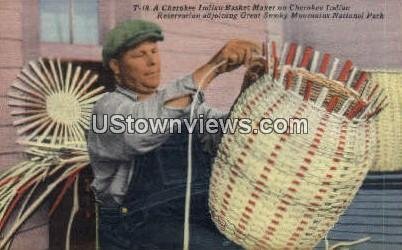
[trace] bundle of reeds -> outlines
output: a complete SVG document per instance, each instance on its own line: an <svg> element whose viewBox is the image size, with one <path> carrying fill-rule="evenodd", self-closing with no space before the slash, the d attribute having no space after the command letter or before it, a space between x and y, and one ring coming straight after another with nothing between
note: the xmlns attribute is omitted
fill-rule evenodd
<svg viewBox="0 0 402 250"><path fill-rule="evenodd" d="M74 67L71 62L63 63L59 60L48 60L41 59L33 61L23 68L14 83L8 96L10 100L9 104L13 109L11 113L16 119L12 124L17 127L19 138L18 143L27 146L26 150L27 160L7 169L0 174L0 230L3 236L0 242L0 249L8 248L12 238L19 228L48 197L57 187L62 186L49 212L49 217L56 210L67 190L74 184L74 202L67 232L66 249L69 249L70 240L69 236L74 216L78 209L78 180L80 171L89 165L85 134L90 122L90 114L95 101L101 97L103 87L93 88L98 75L93 74L88 70L82 74L80 66ZM15 220L9 221L11 214L17 213ZM40 185L45 186L42 192L36 193ZM35 193L36 198L32 199Z"/></svg>

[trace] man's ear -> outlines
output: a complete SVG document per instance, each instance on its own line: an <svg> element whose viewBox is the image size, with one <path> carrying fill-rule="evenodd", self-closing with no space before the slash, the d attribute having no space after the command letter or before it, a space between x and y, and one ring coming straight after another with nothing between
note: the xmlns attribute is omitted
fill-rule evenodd
<svg viewBox="0 0 402 250"><path fill-rule="evenodd" d="M114 75L119 75L120 73L119 61L117 59L113 58L109 61L109 66L112 71L113 71Z"/></svg>

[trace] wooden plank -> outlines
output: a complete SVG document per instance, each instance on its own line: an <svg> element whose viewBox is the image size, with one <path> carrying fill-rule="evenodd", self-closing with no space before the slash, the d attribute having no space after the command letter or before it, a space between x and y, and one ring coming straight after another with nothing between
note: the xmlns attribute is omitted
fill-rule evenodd
<svg viewBox="0 0 402 250"><path fill-rule="evenodd" d="M17 74L20 72L20 68L16 67L17 68L5 69L0 68L0 96L4 96L7 95L8 91L10 90L10 86L12 82L16 79Z"/></svg>
<svg viewBox="0 0 402 250"><path fill-rule="evenodd" d="M13 118L10 114L11 110L12 110L8 105L8 98L4 97L0 97L0 127L9 126L11 126L14 119Z"/></svg>
<svg viewBox="0 0 402 250"><path fill-rule="evenodd" d="M335 232L336 231L332 231L328 234L329 239L345 239L351 241L359 239L366 237L371 237L371 241L374 241L379 243L386 242L398 244L402 245L402 240L401 235L390 235L382 234L376 235L378 234L373 234L354 232L343 232L339 231Z"/></svg>
<svg viewBox="0 0 402 250"><path fill-rule="evenodd" d="M3 10L9 10L18 11L22 11L22 1L20 0L0 0L0 9Z"/></svg>
<svg viewBox="0 0 402 250"><path fill-rule="evenodd" d="M398 216L402 218L402 210L389 208L385 203L384 207L379 209L377 208L373 208L369 207L361 208L349 207L344 216L351 216L355 215L364 216L385 216L398 217Z"/></svg>
<svg viewBox="0 0 402 250"><path fill-rule="evenodd" d="M21 41L2 39L0 39L0 54L2 59L4 60L0 60L0 68L19 67L23 64L22 47L22 43Z"/></svg>
<svg viewBox="0 0 402 250"><path fill-rule="evenodd" d="M20 149L8 154L0 154L0 171L8 168L13 166L24 159L21 148Z"/></svg>
<svg viewBox="0 0 402 250"><path fill-rule="evenodd" d="M371 241L359 244L354 246L350 249L357 250L400 250L402 246L401 244L397 243L392 243L381 241L372 241L371 239ZM321 241L315 249L316 250L326 250L325 247L324 241ZM330 240L330 246L334 245L340 241L338 241ZM355 239L353 240L357 240L359 239Z"/></svg>
<svg viewBox="0 0 402 250"><path fill-rule="evenodd" d="M14 10L8 10L0 9L1 22L0 23L0 37L1 39L6 38L17 39L21 40L22 38L22 20L21 13Z"/></svg>

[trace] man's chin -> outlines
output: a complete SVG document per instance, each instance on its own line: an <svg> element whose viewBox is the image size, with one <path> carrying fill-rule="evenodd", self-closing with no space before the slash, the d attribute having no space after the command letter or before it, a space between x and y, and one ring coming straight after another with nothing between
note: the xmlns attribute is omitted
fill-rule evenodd
<svg viewBox="0 0 402 250"><path fill-rule="evenodd" d="M148 93L152 93L156 91L159 87L160 83L159 81L149 81L144 84L143 85L143 90Z"/></svg>
<svg viewBox="0 0 402 250"><path fill-rule="evenodd" d="M155 90L159 87L160 83L160 81L159 77L157 78L148 80L144 85L145 86L148 88L152 89L156 89Z"/></svg>

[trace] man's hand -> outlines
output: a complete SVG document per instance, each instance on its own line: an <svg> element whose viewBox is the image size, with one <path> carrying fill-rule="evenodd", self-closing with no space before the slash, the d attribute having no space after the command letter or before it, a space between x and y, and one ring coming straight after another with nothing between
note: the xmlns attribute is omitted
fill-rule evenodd
<svg viewBox="0 0 402 250"><path fill-rule="evenodd" d="M216 71L218 74L231 71L237 68L242 65L249 65L253 59L253 55L261 55L261 47L258 45L252 42L244 40L231 40L212 58L209 64L213 65L217 65L225 60L226 63L219 67Z"/></svg>
<svg viewBox="0 0 402 250"><path fill-rule="evenodd" d="M237 68L242 65L247 65L251 64L254 55L261 55L261 47L255 43L249 41L243 40L232 40L225 44L225 45L209 62L198 69L193 73L193 78L195 83L204 85L201 87L205 88L209 82L213 80L217 76L222 73L231 71Z"/></svg>
<svg viewBox="0 0 402 250"><path fill-rule="evenodd" d="M266 65L267 63L265 58L257 58L251 62L244 76L243 83L241 88L241 92L242 92L263 75L267 73L266 70Z"/></svg>

